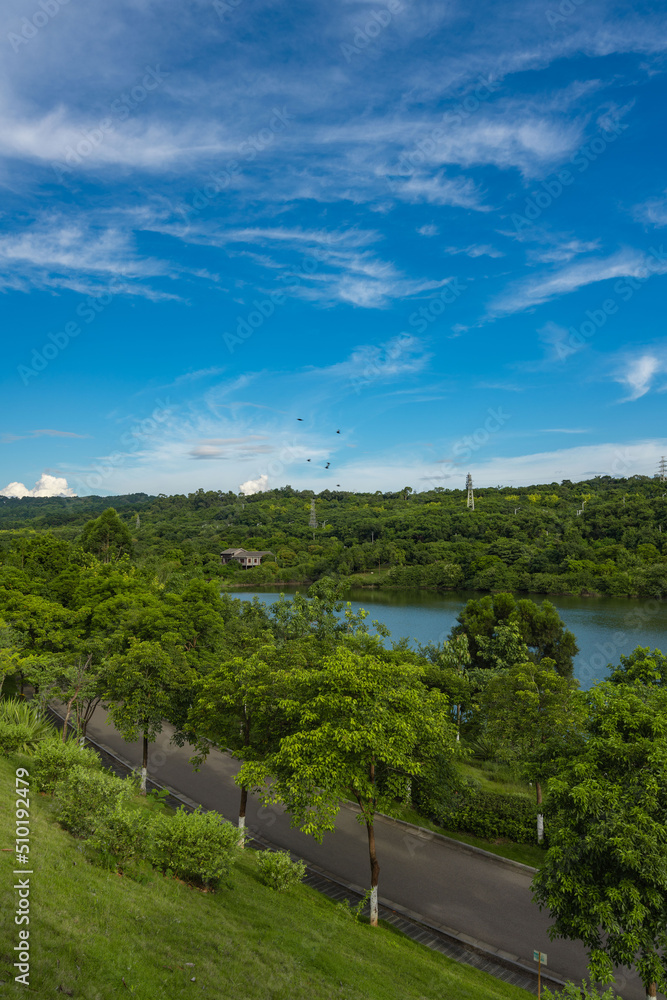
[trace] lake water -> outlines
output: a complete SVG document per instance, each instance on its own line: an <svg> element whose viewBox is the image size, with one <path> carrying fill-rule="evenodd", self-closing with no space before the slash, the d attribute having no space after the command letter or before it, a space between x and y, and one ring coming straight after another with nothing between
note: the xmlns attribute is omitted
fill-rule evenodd
<svg viewBox="0 0 667 1000"><path fill-rule="evenodd" d="M620 655L627 655L638 646L658 648L667 653L667 602L651 599L556 597L549 595L548 600L556 607L567 628L574 633L580 651L574 661L574 674L584 689L607 676L607 663L618 664ZM466 601L481 594L469 592L390 591L359 589L351 589L347 597L355 611L362 607L369 611L369 619L376 619L388 627L393 641L406 635L412 644L444 641ZM305 593L306 587L285 587L272 589L267 587L260 591L240 590L230 595L247 601L256 596L269 605L277 600L281 592L288 596L298 591ZM544 595L525 595L540 603L545 599Z"/></svg>

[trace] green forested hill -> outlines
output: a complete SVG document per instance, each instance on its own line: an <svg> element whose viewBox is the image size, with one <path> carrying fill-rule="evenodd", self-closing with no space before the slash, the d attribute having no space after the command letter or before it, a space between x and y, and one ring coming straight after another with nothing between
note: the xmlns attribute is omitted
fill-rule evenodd
<svg viewBox="0 0 667 1000"><path fill-rule="evenodd" d="M0 537L4 561L20 559L21 545L35 533L48 532L68 542L79 542L84 524L113 506L131 531L135 559L162 574L217 577L234 584L315 580L325 574L344 577L373 572L373 581L386 586L528 591L548 593L667 596L667 484L648 477L621 479L599 477L576 484L569 481L519 488L485 488L475 494L475 510L466 509L466 491L437 488L428 492L362 493L297 491L288 486L251 496L200 490L193 494L153 497L142 493L118 497L4 499L0 504ZM260 568L244 572L235 565L221 567L219 552L230 545L273 551ZM317 527L309 526L313 498Z"/></svg>

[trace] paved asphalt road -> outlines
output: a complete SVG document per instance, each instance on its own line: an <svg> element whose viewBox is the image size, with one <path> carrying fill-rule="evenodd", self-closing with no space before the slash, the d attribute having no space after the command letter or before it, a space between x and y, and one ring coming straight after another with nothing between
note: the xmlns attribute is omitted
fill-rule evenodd
<svg viewBox="0 0 667 1000"><path fill-rule="evenodd" d="M530 889L531 872L476 854L467 854L444 841L380 818L376 824L377 852L381 867L379 887L382 902L399 904L446 928L502 950L533 966L533 949L548 953L548 970L563 979L579 981L587 975L586 954L579 942L550 941L547 932L549 917L533 903ZM366 888L369 878L366 832L350 806L340 810L335 831L326 834L322 844L290 827L289 817L278 807L263 808L255 800L248 800L247 824L251 832L259 833L275 845L286 849L347 881ZM223 753L212 751L200 772L194 772L188 761L192 749L170 745L171 728L167 726L156 742L149 747L149 777L236 822L240 792L232 779L240 764ZM140 743L126 743L106 721L105 713L99 708L88 728L88 735L137 767L141 761ZM645 993L635 973L621 968L617 975L617 988L624 1000L643 1000Z"/></svg>

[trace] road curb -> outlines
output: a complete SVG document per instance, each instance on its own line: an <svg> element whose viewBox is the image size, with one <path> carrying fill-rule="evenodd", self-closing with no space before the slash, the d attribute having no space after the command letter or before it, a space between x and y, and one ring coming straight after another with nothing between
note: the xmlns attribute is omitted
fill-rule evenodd
<svg viewBox="0 0 667 1000"><path fill-rule="evenodd" d="M386 916L380 913L382 920L394 913L418 928L437 934L440 938L481 958L487 963L498 965L519 976L528 978L532 984L537 984L537 970L523 962L519 956L494 947L473 937L450 927L432 922L422 915L383 896L379 896L378 901L382 910L386 911ZM381 819L398 824L432 837L438 837L455 847L467 849L465 853L478 854L531 872L535 870L510 859L506 859L470 845L466 845L445 836L401 820L396 820L383 814L378 814ZM329 882L350 892L362 899L367 889L346 880L315 863L306 860L307 869ZM86 737L86 741L132 772L138 770L131 762L99 740ZM153 787L166 789L174 799L193 810L202 805L169 785L149 779ZM263 848L271 850L283 850L249 827L248 831L253 841ZM541 979L544 984L559 989L565 987L565 981L542 970ZM49 705L49 710L63 723L65 718ZM343 806L353 811L358 811L351 803L343 802ZM293 858L298 858L293 852L289 852ZM486 968L487 973L494 975L492 971ZM427 942L424 946L431 947Z"/></svg>

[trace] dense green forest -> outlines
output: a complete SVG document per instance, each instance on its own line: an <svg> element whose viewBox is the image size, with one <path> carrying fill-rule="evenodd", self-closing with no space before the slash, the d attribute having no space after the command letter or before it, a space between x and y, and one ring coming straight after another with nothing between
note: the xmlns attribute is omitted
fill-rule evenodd
<svg viewBox="0 0 667 1000"><path fill-rule="evenodd" d="M629 479L601 477L577 483L567 481L538 486L485 488L476 493L474 511L466 507L466 491L439 488L415 494L409 487L394 493L299 492L288 486L250 496L201 489L190 495L5 499L0 505L1 559L20 562L21 545L36 532L48 531L63 541L80 543L85 523L113 506L130 531L129 551L138 564L154 570L163 580L174 576L217 578L227 585L311 582L325 575L344 578L388 587L528 592L557 594L664 597L667 593L667 485L656 478L636 476ZM260 567L245 571L235 563L221 566L220 550L232 546L271 551Z"/></svg>

